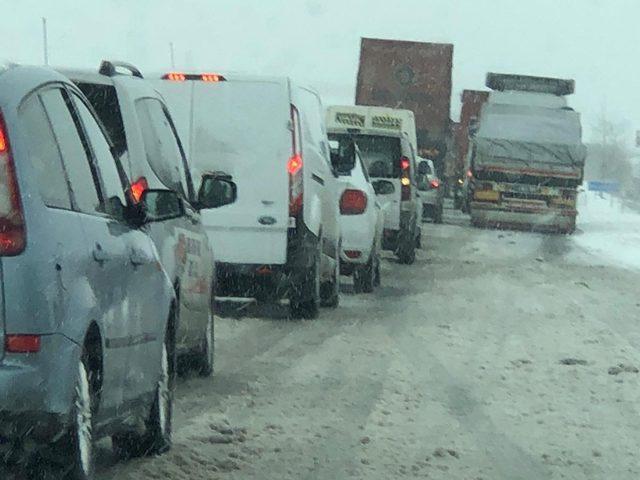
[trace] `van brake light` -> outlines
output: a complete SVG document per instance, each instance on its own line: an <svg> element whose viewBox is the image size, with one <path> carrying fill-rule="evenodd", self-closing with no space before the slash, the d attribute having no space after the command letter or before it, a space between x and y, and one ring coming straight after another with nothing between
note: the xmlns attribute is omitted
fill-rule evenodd
<svg viewBox="0 0 640 480"><path fill-rule="evenodd" d="M161 79L166 80L182 82L187 81L200 81L213 83L225 81L227 80L224 76L214 73L205 73L191 74L179 72L169 72L161 77Z"/></svg>
<svg viewBox="0 0 640 480"><path fill-rule="evenodd" d="M26 231L18 184L4 117L0 114L0 256L14 256L19 254L26 248Z"/></svg>
<svg viewBox="0 0 640 480"><path fill-rule="evenodd" d="M303 208L304 181L303 174L304 164L301 143L301 130L299 113L296 107L292 103L291 108L291 124L292 146L292 152L286 166L289 180L289 217L296 217L302 212Z"/></svg>

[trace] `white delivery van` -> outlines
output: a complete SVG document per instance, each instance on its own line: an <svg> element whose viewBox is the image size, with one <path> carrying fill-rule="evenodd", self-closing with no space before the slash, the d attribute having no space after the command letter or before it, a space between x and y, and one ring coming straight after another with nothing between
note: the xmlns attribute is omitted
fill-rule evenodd
<svg viewBox="0 0 640 480"><path fill-rule="evenodd" d="M416 180L415 125L413 113L407 110L398 110L380 107L350 106L332 106L327 109L326 121L330 139L340 141L347 137L354 139L360 152L363 162L374 187L378 201L381 205L384 213L383 249L394 251L402 263L411 264L415 259L415 248L420 245L421 231L422 203L419 198Z"/></svg>
<svg viewBox="0 0 640 480"><path fill-rule="evenodd" d="M231 177L236 186L235 203L202 212L203 221L211 242L216 247L217 291L219 296L250 296L267 300L289 297L292 316L315 318L320 304L337 306L339 298L339 212L337 198L338 181L330 162L330 153L320 98L313 90L298 85L288 78L255 77L204 73L183 73L171 72L153 82L166 100L177 127L195 176L222 174Z"/></svg>

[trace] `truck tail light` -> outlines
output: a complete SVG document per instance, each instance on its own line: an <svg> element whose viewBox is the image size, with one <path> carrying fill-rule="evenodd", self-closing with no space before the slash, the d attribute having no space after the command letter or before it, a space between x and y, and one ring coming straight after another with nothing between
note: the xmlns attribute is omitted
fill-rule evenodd
<svg viewBox="0 0 640 480"><path fill-rule="evenodd" d="M410 160L405 156L400 157L401 179L401 201L411 200L411 195Z"/></svg>
<svg viewBox="0 0 640 480"><path fill-rule="evenodd" d="M139 203L145 191L149 188L147 180L145 177L141 177L131 184L130 189L131 194L135 203Z"/></svg>
<svg viewBox="0 0 640 480"><path fill-rule="evenodd" d="M302 153L300 119L298 109L293 105L291 105L291 123L292 145L292 153L287 164L287 171L289 179L289 217L296 217L300 214L303 208L303 194L304 190L303 177L303 171L304 165Z"/></svg>
<svg viewBox="0 0 640 480"><path fill-rule="evenodd" d="M38 335L19 335L6 335L5 340L5 351L9 353L35 353L39 351L41 346L41 337Z"/></svg>
<svg viewBox="0 0 640 480"><path fill-rule="evenodd" d="M340 200L340 213L344 215L357 215L365 212L367 205L367 196L363 191L354 189L346 189L343 193Z"/></svg>
<svg viewBox="0 0 640 480"><path fill-rule="evenodd" d="M15 256L21 253L26 248L26 230L21 200L15 169L4 118L0 111L0 256Z"/></svg>

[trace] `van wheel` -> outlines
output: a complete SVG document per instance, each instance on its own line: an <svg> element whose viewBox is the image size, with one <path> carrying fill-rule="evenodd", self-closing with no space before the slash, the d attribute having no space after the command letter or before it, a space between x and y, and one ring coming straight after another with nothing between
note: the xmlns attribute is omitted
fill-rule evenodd
<svg viewBox="0 0 640 480"><path fill-rule="evenodd" d="M370 257L366 265L359 265L355 268L353 277L354 283L354 291L357 293L370 293L374 291L376 273L373 256L373 253Z"/></svg>
<svg viewBox="0 0 640 480"><path fill-rule="evenodd" d="M208 313L207 323L205 331L205 336L202 341L202 345L196 361L198 374L202 377L208 377L212 375L214 370L214 318L213 309L211 308Z"/></svg>
<svg viewBox="0 0 640 480"><path fill-rule="evenodd" d="M147 431L142 435L130 432L123 433L112 436L112 443L114 452L118 458L126 459L149 455L162 454L171 448L172 419L173 405L173 389L175 381L175 352L172 343L168 338L163 345L161 357L161 373L157 384L150 415L147 421Z"/></svg>
<svg viewBox="0 0 640 480"><path fill-rule="evenodd" d="M397 255L400 263L405 264L413 264L415 260L415 242L413 238L409 237L401 240L397 251Z"/></svg>
<svg viewBox="0 0 640 480"><path fill-rule="evenodd" d="M321 295L321 306L329 308L338 308L340 297L340 270L339 249L336 253L336 264L333 275L331 280L322 284L320 293Z"/></svg>
<svg viewBox="0 0 640 480"><path fill-rule="evenodd" d="M440 224L443 220L443 206L439 206L441 207L437 207L436 210L434 214L434 219L433 217L434 223Z"/></svg>
<svg viewBox="0 0 640 480"><path fill-rule="evenodd" d="M381 285L381 277L380 260L378 259L376 263L375 271L374 286L376 287L380 287Z"/></svg>
<svg viewBox="0 0 640 480"><path fill-rule="evenodd" d="M91 391L88 371L84 358L79 361L77 369L77 374L71 419L71 428L68 434L68 442L64 442L68 447L68 455L69 464L64 478L68 480L90 480L94 478L95 463L94 454L93 419L93 407L94 399Z"/></svg>
<svg viewBox="0 0 640 480"><path fill-rule="evenodd" d="M310 319L318 318L320 305L320 247L318 244L318 248L315 254L312 266L304 274L299 284L292 285L290 296L290 313L292 318L299 319L303 318Z"/></svg>

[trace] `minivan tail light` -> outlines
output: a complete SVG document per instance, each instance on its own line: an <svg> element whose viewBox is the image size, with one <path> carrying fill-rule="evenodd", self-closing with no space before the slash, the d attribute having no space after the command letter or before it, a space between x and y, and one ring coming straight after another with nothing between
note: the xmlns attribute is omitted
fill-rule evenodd
<svg viewBox="0 0 640 480"><path fill-rule="evenodd" d="M139 203L145 191L149 188L147 180L145 177L141 177L131 184L130 188L131 194L135 203Z"/></svg>
<svg viewBox="0 0 640 480"><path fill-rule="evenodd" d="M291 104L291 124L292 146L292 152L286 166L289 182L289 217L296 217L303 211L303 195L304 191L303 174L304 163L303 159L301 141L301 132L299 112L295 106Z"/></svg>
<svg viewBox="0 0 640 480"><path fill-rule="evenodd" d="M0 174L0 256L15 256L21 253L26 248L26 231L20 194L12 155L4 117L0 114L0 170L3 170Z"/></svg>
<svg viewBox="0 0 640 480"><path fill-rule="evenodd" d="M400 157L401 179L401 200L406 201L411 199L411 187L410 166L411 164L409 158L405 156Z"/></svg>
<svg viewBox="0 0 640 480"><path fill-rule="evenodd" d="M38 335L6 335L5 340L5 351L9 353L35 353L39 351L41 346L41 337Z"/></svg>
<svg viewBox="0 0 640 480"><path fill-rule="evenodd" d="M354 189L346 189L343 193L340 200L340 213L344 215L357 215L365 212L367 205L367 196L363 191Z"/></svg>

